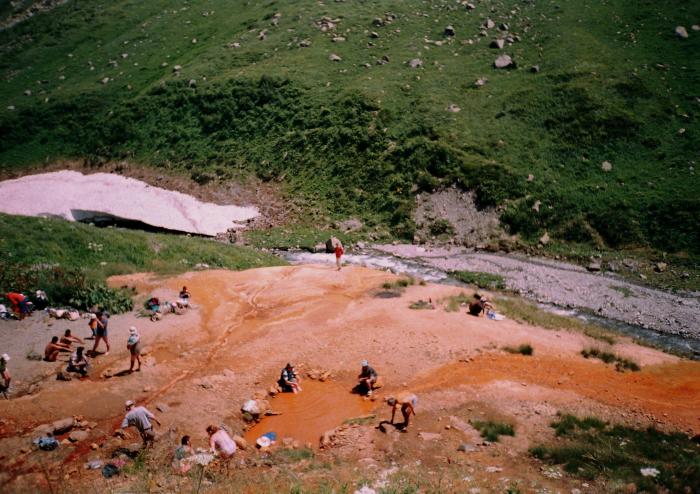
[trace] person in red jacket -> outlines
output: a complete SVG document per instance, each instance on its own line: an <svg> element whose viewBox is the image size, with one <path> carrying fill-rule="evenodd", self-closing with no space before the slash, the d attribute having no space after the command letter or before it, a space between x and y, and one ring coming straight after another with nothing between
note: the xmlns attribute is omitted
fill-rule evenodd
<svg viewBox="0 0 700 494"><path fill-rule="evenodd" d="M28 302L27 297L20 293L16 292L9 292L6 296L12 305L13 311L19 314L19 319L23 320L29 312L29 309L27 303Z"/></svg>
<svg viewBox="0 0 700 494"><path fill-rule="evenodd" d="M335 253L337 269L338 271L341 270L341 259L344 252L343 246L342 246L339 241L335 246Z"/></svg>

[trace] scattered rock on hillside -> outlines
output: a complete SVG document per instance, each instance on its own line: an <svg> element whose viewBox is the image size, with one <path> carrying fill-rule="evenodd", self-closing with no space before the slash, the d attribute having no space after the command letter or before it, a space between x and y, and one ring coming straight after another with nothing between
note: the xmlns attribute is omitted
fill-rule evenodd
<svg viewBox="0 0 700 494"><path fill-rule="evenodd" d="M539 243L543 245L547 245L550 241L550 238L547 232L546 232L540 237L539 242Z"/></svg>
<svg viewBox="0 0 700 494"><path fill-rule="evenodd" d="M659 273L664 272L667 270L667 264L663 262L657 262L654 267L654 270Z"/></svg>
<svg viewBox="0 0 700 494"><path fill-rule="evenodd" d="M497 69L504 69L514 67L515 63L509 55L503 54L498 57L494 62L494 67Z"/></svg>
<svg viewBox="0 0 700 494"><path fill-rule="evenodd" d="M474 82L474 86L478 88L481 87L483 87L488 81L488 79L486 78L479 78Z"/></svg>
<svg viewBox="0 0 700 494"><path fill-rule="evenodd" d="M305 40L301 40L298 44L299 47L310 47L311 45L311 41L307 39L303 39Z"/></svg>
<svg viewBox="0 0 700 494"><path fill-rule="evenodd" d="M418 435L422 440L427 441L431 441L441 439L442 437L440 433L423 432L419 432Z"/></svg>
<svg viewBox="0 0 700 494"><path fill-rule="evenodd" d="M343 36L336 36L332 38L332 42L335 43L339 43L347 41L345 40L347 39Z"/></svg>
<svg viewBox="0 0 700 494"><path fill-rule="evenodd" d="M177 65L173 66L173 71L176 72L180 71L182 70L182 66L180 65Z"/></svg>
<svg viewBox="0 0 700 494"><path fill-rule="evenodd" d="M388 56L386 54L376 61L377 66L378 65L384 65L388 63L389 63L390 60Z"/></svg>
<svg viewBox="0 0 700 494"><path fill-rule="evenodd" d="M540 71L540 66L538 65L533 65L530 70L533 73L539 73Z"/></svg>
<svg viewBox="0 0 700 494"><path fill-rule="evenodd" d="M449 25L445 27L444 31L444 35L447 36L451 37L456 35L456 33L454 27L451 25Z"/></svg>
<svg viewBox="0 0 700 494"><path fill-rule="evenodd" d="M465 6L467 10L475 10L476 8L476 6L472 3L466 3Z"/></svg>
<svg viewBox="0 0 700 494"><path fill-rule="evenodd" d="M258 39L262 41L266 39L267 33L268 32L267 29L263 29L265 30L260 31L258 37Z"/></svg>
<svg viewBox="0 0 700 494"><path fill-rule="evenodd" d="M423 66L423 62L421 59L417 58L416 58L409 61L409 66L412 68L419 68Z"/></svg>
<svg viewBox="0 0 700 494"><path fill-rule="evenodd" d="M460 111L461 109L460 107L454 104L450 104L447 108L447 111L452 113L456 113Z"/></svg>
<svg viewBox="0 0 700 494"><path fill-rule="evenodd" d="M380 34L374 31L373 31L371 32L370 33L370 37L376 39L380 38Z"/></svg>
<svg viewBox="0 0 700 494"><path fill-rule="evenodd" d="M490 48L501 49L503 49L505 45L505 41L502 39L495 39L489 44Z"/></svg>
<svg viewBox="0 0 700 494"><path fill-rule="evenodd" d="M609 172L611 171L613 167L611 163L608 161L604 161L601 165L601 169L605 172Z"/></svg>
<svg viewBox="0 0 700 494"><path fill-rule="evenodd" d="M536 212L539 212L541 206L541 202L540 200L536 200L532 207L532 210Z"/></svg>
<svg viewBox="0 0 700 494"><path fill-rule="evenodd" d="M484 21L483 26L486 29L493 29L495 26L495 22L490 19L486 19L486 21Z"/></svg>
<svg viewBox="0 0 700 494"><path fill-rule="evenodd" d="M316 22L317 27L323 32L331 31L335 29L340 21L339 19L332 19L328 17L324 16L320 20Z"/></svg>
<svg viewBox="0 0 700 494"><path fill-rule="evenodd" d="M601 264L600 262L596 260L597 261L591 261L586 267L587 270L593 272L597 272L601 270Z"/></svg>
<svg viewBox="0 0 700 494"><path fill-rule="evenodd" d="M329 56L329 60L334 62L338 62L342 61L342 58L336 54L335 55L334 53Z"/></svg>
<svg viewBox="0 0 700 494"><path fill-rule="evenodd" d="M188 86L192 88L195 87L197 83L195 79L190 79L188 83Z"/></svg>
<svg viewBox="0 0 700 494"><path fill-rule="evenodd" d="M477 450L477 449L474 445L467 443L461 443L459 447L458 446L457 451L462 452L473 452Z"/></svg>
<svg viewBox="0 0 700 494"><path fill-rule="evenodd" d="M533 174L529 174L527 178L527 182L533 182L535 178L535 176Z"/></svg>
<svg viewBox="0 0 700 494"><path fill-rule="evenodd" d="M692 31L700 31L700 25L699 25L696 24L691 26Z"/></svg>
<svg viewBox="0 0 700 494"><path fill-rule="evenodd" d="M106 85L109 81L110 80L109 77L104 77L104 78L100 80L101 84Z"/></svg>
<svg viewBox="0 0 700 494"><path fill-rule="evenodd" d="M52 432L54 436L59 435L65 433L69 431L74 427L75 421L73 417L69 417L60 420L54 421L51 425Z"/></svg>
<svg viewBox="0 0 700 494"><path fill-rule="evenodd" d="M68 437L71 442L78 442L86 440L89 436L89 432L87 431L82 430L78 430L76 431L72 431L69 435Z"/></svg>
<svg viewBox="0 0 700 494"><path fill-rule="evenodd" d="M677 26L675 29L675 35L679 38L683 39L687 39L689 36L687 31L685 27L683 26Z"/></svg>
<svg viewBox="0 0 700 494"><path fill-rule="evenodd" d="M338 228L345 232L352 232L357 231L362 229L364 225L359 219L355 218L351 218L337 223Z"/></svg>

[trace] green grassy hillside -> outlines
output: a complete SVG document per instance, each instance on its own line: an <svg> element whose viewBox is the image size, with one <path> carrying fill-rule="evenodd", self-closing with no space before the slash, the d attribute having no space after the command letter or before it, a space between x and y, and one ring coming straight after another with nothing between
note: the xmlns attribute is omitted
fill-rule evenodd
<svg viewBox="0 0 700 494"><path fill-rule="evenodd" d="M38 288L45 290L53 302L85 308L97 304L103 306L112 300L114 295L104 288L104 279L113 275L140 272L152 272L162 274L174 274L194 269L197 264L203 263L211 267L237 270L285 264L280 258L249 248L229 245L208 239L178 235L150 233L114 228L98 228L94 226L55 219L32 218L0 214L0 298L9 290L21 290L29 293Z"/></svg>
<svg viewBox="0 0 700 494"><path fill-rule="evenodd" d="M410 215L414 193L452 184L477 191L479 204L503 206L502 222L525 239L536 240L546 229L554 239L575 242L603 242L611 247L647 247L700 255L700 180L695 170L699 146L700 33L690 26L700 22L700 3L657 0L474 1L474 11L454 1L267 1L206 0L90 1L75 0L0 33L0 171L5 173L59 157L87 157L91 162L125 159L188 173L201 182L254 174L267 180L275 179L335 217L358 215L370 223L388 223L397 235L412 236ZM513 56L518 68L498 71L491 66L501 51ZM488 48L492 38L514 36L503 50ZM688 40L675 37L676 25L687 26ZM489 17L496 25L481 36L481 26ZM422 67L410 68L408 60L421 59ZM454 26L455 36L444 36L445 26ZM322 31L324 16L335 25ZM483 87L473 86L478 78L489 79ZM609 172L601 168L605 160L613 165Z"/></svg>

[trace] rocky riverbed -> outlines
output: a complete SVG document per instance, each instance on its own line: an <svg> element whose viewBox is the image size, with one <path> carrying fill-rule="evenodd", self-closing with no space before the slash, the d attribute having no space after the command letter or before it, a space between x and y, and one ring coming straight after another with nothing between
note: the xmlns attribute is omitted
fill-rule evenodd
<svg viewBox="0 0 700 494"><path fill-rule="evenodd" d="M510 254L506 255L478 252L460 248L436 248L428 249L419 246L402 244L374 246L378 251L406 259L418 261L429 267L444 271L464 270L492 273L504 277L507 288L539 302L554 304L558 306L590 310L603 317L612 319L670 334L696 339L700 339L700 293L672 293L635 284L613 274L588 271L582 267L562 262Z"/></svg>

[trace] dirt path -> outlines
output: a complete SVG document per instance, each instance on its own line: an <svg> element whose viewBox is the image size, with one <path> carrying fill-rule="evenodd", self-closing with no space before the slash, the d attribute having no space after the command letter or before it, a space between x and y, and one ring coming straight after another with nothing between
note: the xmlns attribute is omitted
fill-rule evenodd
<svg viewBox="0 0 700 494"><path fill-rule="evenodd" d="M195 307L184 316L168 316L158 323L139 322L152 359L140 373L107 379L98 377L105 368L121 369L129 360L122 341L134 315L114 316L109 330L119 344L108 357L97 358L91 379L64 383L47 379L31 394L0 403L0 481L19 493L41 483L42 464L48 464L52 475L63 476L89 459L107 459L113 450L138 440L132 431L126 441L112 436L122 417L124 400L131 398L157 412L164 425L159 429L166 452L178 434L190 434L196 446L206 445L205 426L223 423L237 433L245 432L239 409L245 399L264 395L287 361L293 361L303 371L315 368L330 371L333 390L350 391L362 359L368 359L384 378L385 386L362 412L372 408L379 417L387 414L381 399L403 390L415 390L421 397L417 431L441 431L440 417L468 403L483 411L497 409L516 420L524 432L512 446L524 453L532 440L538 440L557 410L578 411L603 416L620 422L700 432L696 411L700 406L700 365L622 340L607 349L641 364L640 373L619 374L613 367L581 358L580 349L601 343L579 333L547 330L506 320L498 322L443 310L443 300L464 290L456 287L430 284L409 286L398 299L375 297L383 282L397 278L386 272L351 266L339 272L328 266L310 265L249 270L244 272L204 271L160 280L145 274L113 278L112 283L135 285L140 293L170 297L185 283L193 293ZM96 424L88 429L88 438L50 453L29 450L35 426L70 416L79 416ZM397 443L371 428L352 428L354 435L332 453L348 460L370 455L391 459ZM299 414L324 415L327 406L338 423L359 410L342 406L343 400L316 394L309 410L301 407ZM535 348L535 358L505 354L500 348L528 342ZM41 362L22 363L10 369L23 382L42 366ZM318 437L330 424L308 419L303 438ZM405 446L425 456L422 436L409 434ZM419 299L435 301L436 310L411 310L408 305ZM448 444L436 443L426 461L445 447L456 448L457 435ZM537 476L536 469L520 474L515 462L513 475ZM97 471L80 474L101 483ZM12 339L10 329L0 326L8 339ZM37 320L31 331L42 331Z"/></svg>
<svg viewBox="0 0 700 494"><path fill-rule="evenodd" d="M676 294L637 285L610 274L592 273L579 266L550 260L472 252L462 249L449 250L440 248L429 250L419 246L407 245L383 245L375 247L380 251L403 258L418 260L428 266L446 271L460 270L485 272L504 276L508 288L537 301L567 307L588 309L604 317L663 332L700 340L700 297L696 294Z"/></svg>

